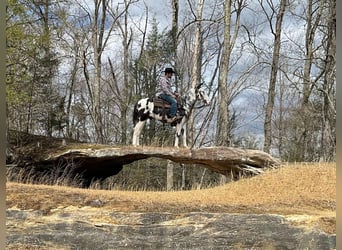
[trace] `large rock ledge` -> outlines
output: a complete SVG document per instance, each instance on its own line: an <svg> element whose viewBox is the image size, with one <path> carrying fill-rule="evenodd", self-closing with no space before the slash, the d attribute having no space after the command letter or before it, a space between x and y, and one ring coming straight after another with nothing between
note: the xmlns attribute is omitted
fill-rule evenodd
<svg viewBox="0 0 342 250"><path fill-rule="evenodd" d="M210 147L194 149L164 147L133 147L129 146L121 147L112 147L108 146L103 148L87 148L79 149L75 148L64 151L57 154L51 154L40 163L45 163L61 159L77 161L81 163L88 171L97 172L101 169L121 169L123 165L129 164L135 161L152 157L167 159L177 163L196 164L201 164L210 169L219 173L224 174L243 172L253 174L259 174L268 168L274 168L279 166L280 162L267 153L257 150L251 150L228 147Z"/></svg>
<svg viewBox="0 0 342 250"><path fill-rule="evenodd" d="M122 169L124 165L129 164L135 161L153 157L170 160L177 163L192 164L199 164L221 174L239 176L240 174L254 175L262 173L265 169L274 168L280 165L279 161L263 151L257 150L252 150L230 147L222 147L186 148L164 147L142 146L135 147L131 146L121 146L80 143L56 138L31 135L21 133L15 137L16 133L12 132L11 139L6 151L6 162L9 168L14 167L24 168L30 172L35 171L43 173L57 167L72 169L72 173L82 177L85 181L89 183L93 180L102 180L108 177L118 174Z"/></svg>
<svg viewBox="0 0 342 250"><path fill-rule="evenodd" d="M253 249L257 250L272 249L315 249L328 250L336 248L336 235L330 235L313 228L308 228L304 226L295 226L286 217L277 215L235 214L198 212L181 214L165 213L126 213L93 209L88 207L79 208L68 207L54 209L49 215L43 215L38 211L24 211L13 208L6 211L7 249L92 249L229 249Z"/></svg>

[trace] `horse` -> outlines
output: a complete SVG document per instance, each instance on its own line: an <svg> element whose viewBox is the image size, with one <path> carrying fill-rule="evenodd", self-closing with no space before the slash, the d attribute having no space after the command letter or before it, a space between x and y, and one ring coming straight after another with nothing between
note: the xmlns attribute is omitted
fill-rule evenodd
<svg viewBox="0 0 342 250"><path fill-rule="evenodd" d="M191 113L197 100L202 101L205 105L209 105L209 98L201 86L203 85L201 84L194 87L190 88L184 96L179 98L177 102L178 106L177 113L178 116L176 120L171 118L166 114L169 110L170 105L165 101L158 97L154 98L145 98L141 99L134 105L133 118L133 125L134 123L132 143L134 147L139 145L139 138L142 130L145 124L148 119L154 119L166 123L171 124L171 126L176 126L175 142L174 146L178 148L179 146L179 139L182 134L183 140L183 146L187 148L186 135L186 124Z"/></svg>

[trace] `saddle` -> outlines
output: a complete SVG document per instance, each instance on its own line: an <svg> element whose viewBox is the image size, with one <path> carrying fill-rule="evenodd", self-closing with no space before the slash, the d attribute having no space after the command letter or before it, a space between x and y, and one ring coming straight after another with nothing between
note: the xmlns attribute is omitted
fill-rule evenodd
<svg viewBox="0 0 342 250"><path fill-rule="evenodd" d="M154 106L154 112L157 113L161 113L165 118L165 116L169 111L171 105L169 103L158 96L153 98ZM179 115L184 115L185 113L185 111L183 107L183 101L180 95L176 98L177 104L177 111Z"/></svg>

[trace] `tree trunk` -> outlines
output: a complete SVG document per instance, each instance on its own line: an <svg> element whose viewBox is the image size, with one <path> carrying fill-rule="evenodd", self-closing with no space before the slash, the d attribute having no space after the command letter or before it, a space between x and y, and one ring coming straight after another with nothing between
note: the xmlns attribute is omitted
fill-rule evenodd
<svg viewBox="0 0 342 250"><path fill-rule="evenodd" d="M283 17L285 12L287 0L281 0L280 9L277 15L276 25L276 29L275 33L273 32L274 38L275 36L274 43L273 58L272 60L271 73L268 91L268 97L266 107L264 126L264 151L268 153L270 152L272 140L272 117L274 106L275 94L276 83L278 70L279 60L279 55L281 44L281 34ZM271 28L273 23L270 22Z"/></svg>
<svg viewBox="0 0 342 250"><path fill-rule="evenodd" d="M179 5L178 0L172 0L172 28L171 32L172 32L173 51L174 56L173 60L176 65L177 59L177 48L178 40L177 42L178 28L178 17ZM169 161L168 160L167 169L167 189L168 191L173 189L173 163ZM176 89L178 92L177 80L176 82ZM176 67L176 71L178 72L178 70ZM174 66L177 67L177 65Z"/></svg>
<svg viewBox="0 0 342 250"><path fill-rule="evenodd" d="M100 98L101 93L100 92L100 88L102 72L102 66L101 61L103 48L103 44L104 28L106 17L106 3L102 0L95 0L95 7L92 40L92 44L94 51L94 77L92 110L92 114L95 130L96 137L95 141L100 143L104 143L104 138L103 134L102 121ZM100 11L100 6L102 8Z"/></svg>
<svg viewBox="0 0 342 250"><path fill-rule="evenodd" d="M224 19L224 38L222 51L222 55L220 63L219 82L218 80L219 99L220 97L218 115L217 128L216 145L223 146L229 146L230 142L228 126L228 115L229 117L228 105L229 99L227 82L229 66L230 55L231 51L230 42L231 33L230 35L231 17L231 0L226 0L224 7L225 12Z"/></svg>
<svg viewBox="0 0 342 250"><path fill-rule="evenodd" d="M70 85L68 91L68 96L67 96L65 101L67 102L66 113L67 117L66 126L66 134L68 139L71 139L72 137L72 132L70 127L71 123L70 119L71 115L70 116L71 111L72 99L73 98L74 86L76 82L78 66L79 66L79 59L78 57L79 51L76 45L75 48L75 53L74 51L75 60L72 68L70 80Z"/></svg>
<svg viewBox="0 0 342 250"><path fill-rule="evenodd" d="M304 146L299 150L298 154L300 158L297 160L303 161L305 157L305 145L307 145L308 135L308 127L307 125L309 121L307 118L309 118L309 111L310 107L309 103L310 91L311 87L310 86L311 81L310 77L313 54L313 49L312 44L313 46L312 25L312 0L308 0L307 13L307 25L305 45L306 45L306 52L304 64L303 83L303 97L301 106L301 110L303 122L302 142L301 140L300 144Z"/></svg>
<svg viewBox="0 0 342 250"><path fill-rule="evenodd" d="M178 62L177 58L178 58L177 54L178 40L178 25L179 5L179 1L177 0L172 0L172 25L171 29L172 45L172 49L174 66L176 70L177 74L180 73L178 67ZM176 91L179 91L178 80L177 76L176 74L175 84Z"/></svg>
<svg viewBox="0 0 342 250"><path fill-rule="evenodd" d="M123 92L122 94L124 98L121 100L127 100L128 98L129 78L129 74L128 70L129 66L129 53L130 39L128 39L129 34L128 33L128 12L125 12L124 19L124 25L123 40L124 56L123 69L124 79ZM121 142L122 144L126 144L127 140L127 133L126 135L127 127L127 113L128 107L127 102L121 102L120 105L121 105L120 110L121 108ZM127 1L125 1L126 9L128 8Z"/></svg>
<svg viewBox="0 0 342 250"><path fill-rule="evenodd" d="M312 86L313 84L311 80L311 69L313 61L314 51L313 45L316 31L321 17L322 5L318 10L315 20L313 20L313 0L307 0L307 11L306 16L307 20L307 27L305 37L305 47L306 51L304 64L303 81L303 94L301 106L302 128L302 133L301 138L298 144L302 146L298 148L298 161L306 161L307 148L309 143L310 125L312 122L311 105L309 99L312 93Z"/></svg>
<svg viewBox="0 0 342 250"><path fill-rule="evenodd" d="M328 2L329 6L329 13L327 27L326 53L325 66L323 92L324 99L323 104L322 128L321 157L322 161L331 161L335 160L336 150L336 134L335 136L336 110L334 101L335 89L335 67L336 63L335 59L336 51L336 0L331 0Z"/></svg>
<svg viewBox="0 0 342 250"><path fill-rule="evenodd" d="M194 44L193 57L193 62L191 73L191 87L193 88L200 83L201 77L201 73L202 51L202 24L201 22L203 10L203 0L198 0L197 18L196 27L196 31ZM194 114L192 113L189 118L187 126L189 145L193 146L194 138Z"/></svg>
<svg viewBox="0 0 342 250"><path fill-rule="evenodd" d="M182 173L181 186L181 190L185 190L186 186L186 166L184 164L180 164L182 169Z"/></svg>
<svg viewBox="0 0 342 250"><path fill-rule="evenodd" d="M173 182L173 173L174 169L173 162L171 160L167 160L167 191L172 191L174 189Z"/></svg>

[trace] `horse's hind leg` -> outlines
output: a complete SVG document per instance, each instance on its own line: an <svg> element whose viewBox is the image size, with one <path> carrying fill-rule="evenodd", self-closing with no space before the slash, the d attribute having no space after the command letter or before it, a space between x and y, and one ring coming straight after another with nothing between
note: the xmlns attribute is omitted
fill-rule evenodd
<svg viewBox="0 0 342 250"><path fill-rule="evenodd" d="M144 126L146 121L139 121L139 123L138 121L134 127L133 132L132 144L135 146L141 145L139 143L139 141L141 132Z"/></svg>

